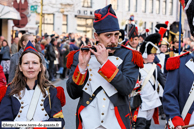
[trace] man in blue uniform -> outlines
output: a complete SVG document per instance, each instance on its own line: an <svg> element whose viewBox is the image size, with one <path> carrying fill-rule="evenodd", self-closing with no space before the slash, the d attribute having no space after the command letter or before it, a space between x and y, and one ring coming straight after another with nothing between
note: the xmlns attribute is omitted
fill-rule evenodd
<svg viewBox="0 0 194 129"><path fill-rule="evenodd" d="M106 49L106 47L111 47L113 48L118 46L119 32L119 26L117 17L111 5L109 5L104 8L96 10L95 13L95 19L93 24L96 31L94 35L98 44L94 46L97 51L91 49L88 51L82 50L78 52L74 51L69 54L67 61L67 65L70 69L70 73L69 78L67 81L67 89L69 96L73 99L80 98L77 109L76 120L76 128L79 129L130 129L130 126L128 96L133 89L136 83L139 71L139 67L143 67L143 60L141 55L139 52L130 50L128 48L122 47L117 50Z"/></svg>
<svg viewBox="0 0 194 129"><path fill-rule="evenodd" d="M194 53L189 54L189 52L186 53L182 55L170 58L167 60L166 67L168 71L167 79L164 91L163 102L164 111L167 117L169 127L172 128L178 129L182 129L182 127L181 126L194 124L194 102L193 104L194 98L194 90L193 92L194 86L194 74L193 76L194 70ZM188 129L193 129L194 127L190 128Z"/></svg>

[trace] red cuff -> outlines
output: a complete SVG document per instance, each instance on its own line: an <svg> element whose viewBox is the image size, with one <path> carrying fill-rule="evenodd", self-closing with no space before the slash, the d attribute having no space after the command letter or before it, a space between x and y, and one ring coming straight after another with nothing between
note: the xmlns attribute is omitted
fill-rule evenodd
<svg viewBox="0 0 194 129"><path fill-rule="evenodd" d="M185 125L183 119L181 117L177 116L175 116L172 120L172 122L174 126L175 127L180 126L184 126Z"/></svg>
<svg viewBox="0 0 194 129"><path fill-rule="evenodd" d="M98 70L98 73L109 82L111 82L118 72L119 70L109 59L103 66L102 68Z"/></svg>
<svg viewBox="0 0 194 129"><path fill-rule="evenodd" d="M83 85L84 82L87 74L87 70L85 74L81 74L79 70L78 65L77 66L72 77L72 78L75 84L76 83L78 85Z"/></svg>

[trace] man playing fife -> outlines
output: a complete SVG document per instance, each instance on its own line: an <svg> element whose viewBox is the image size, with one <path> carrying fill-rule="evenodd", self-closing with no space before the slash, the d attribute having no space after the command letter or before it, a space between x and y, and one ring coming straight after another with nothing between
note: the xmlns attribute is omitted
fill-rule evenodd
<svg viewBox="0 0 194 129"><path fill-rule="evenodd" d="M77 107L76 120L76 128L79 129L130 129L129 109L128 96L133 89L136 83L139 71L139 67L143 67L143 60L141 55L138 51L130 50L122 46L120 49L116 50L106 49L106 47L111 47L113 48L118 47L119 31L119 27L118 20L114 11L111 5L109 5L104 8L96 10L95 13L95 19L93 24L96 31L94 34L96 41L98 41L97 45L94 45L97 51L90 49L88 51L84 50L76 51L72 51L68 56L67 63L67 67L70 68L70 73L69 78L67 81L67 89L69 96L73 99L79 98L79 102ZM81 48L88 47L82 45Z"/></svg>

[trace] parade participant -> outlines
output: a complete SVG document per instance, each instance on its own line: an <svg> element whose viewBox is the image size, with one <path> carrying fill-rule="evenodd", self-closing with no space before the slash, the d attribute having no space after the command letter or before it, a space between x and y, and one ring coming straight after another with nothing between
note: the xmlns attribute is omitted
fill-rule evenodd
<svg viewBox="0 0 194 129"><path fill-rule="evenodd" d="M13 55L12 56L10 60L10 68L8 82L9 83L12 81L15 75L16 67L17 67L19 63L19 59L21 55L29 40L31 41L34 46L35 46L35 40L33 36L34 35L28 34L24 34L21 38L18 45L18 49L19 51ZM44 68L45 70L46 68L46 63L43 55L41 54L39 54L41 57Z"/></svg>
<svg viewBox="0 0 194 129"><path fill-rule="evenodd" d="M118 46L119 32L119 25L117 17L113 9L111 4L101 9L95 10L95 19L93 23L95 31L94 35L98 45L94 45L97 51L90 49L87 51L83 50L77 52L72 50L68 56L67 65L70 70L69 78L67 81L67 91L69 95L73 100L79 98L76 117L76 128L79 129L130 129L130 118L129 120L130 113L129 109L128 96L133 89L136 83L139 71L139 67L143 67L143 60L140 52L130 50L126 47L122 47L116 50L106 49L106 47L111 47L113 48ZM82 44L81 49L84 48Z"/></svg>
<svg viewBox="0 0 194 129"><path fill-rule="evenodd" d="M173 22L170 26L169 35L169 40L168 38L169 43L172 43L172 47L170 49L169 56L171 57L178 56L179 54L179 22L175 22L177 21ZM181 28L181 54L185 53L184 52L182 48L183 48L183 35L182 26Z"/></svg>
<svg viewBox="0 0 194 129"><path fill-rule="evenodd" d="M148 36L143 43L140 48L140 51L143 55L144 64L144 68L142 69L140 69L141 79L141 85L142 85L140 94L142 101L142 103L138 110L138 114L134 114L134 116L137 115L137 119L135 125L135 129L149 129L153 115L158 117L157 110L158 112L157 108L155 111L155 108L159 107L161 104L161 100L160 102L158 91L157 93L158 86L158 82L164 87L166 81L164 76L161 71L159 66L156 65L153 61L155 57L155 55L159 50L159 48L154 44L156 43L158 44L160 40L161 36L159 35L161 34L155 33ZM157 119L154 119L156 124L159 124Z"/></svg>
<svg viewBox="0 0 194 129"><path fill-rule="evenodd" d="M157 30L160 29L158 30L160 31L156 31L161 35L161 39L158 45L160 49L160 53L158 54L157 55L158 59L160 60L159 64L161 65L161 70L163 74L164 72L165 76L167 75L166 66L165 67L166 62L169 57L169 54L168 50L170 45L168 41L168 34L167 25L165 24L157 24L155 28L157 28Z"/></svg>
<svg viewBox="0 0 194 129"><path fill-rule="evenodd" d="M4 98L0 100L0 127L2 127L1 122L4 121L57 121L61 122L62 127L60 128L62 129L65 123L63 118L62 107L65 103L65 97L63 88L59 87L55 88L52 84L48 82L44 75L44 71L43 67L42 60L38 52L35 48L30 41L29 41L26 47L22 53L19 59L19 64L17 67L16 74L11 84L6 88L6 93L1 90L1 94L4 94Z"/></svg>
<svg viewBox="0 0 194 129"><path fill-rule="evenodd" d="M129 16L131 17L128 19L128 24L125 25L125 29L124 29L126 33L128 33L130 29L133 24L132 23L134 20L134 15L133 14Z"/></svg>
<svg viewBox="0 0 194 129"><path fill-rule="evenodd" d="M138 28L134 26L136 25L131 25L130 29L129 27L129 31L128 34L129 32L128 37L129 41L128 44L126 44L125 43L126 47L128 47L134 50L138 50L139 43Z"/></svg>
<svg viewBox="0 0 194 129"><path fill-rule="evenodd" d="M145 39L148 35L149 31L149 29L147 29L145 30L139 34L139 44L141 45Z"/></svg>
<svg viewBox="0 0 194 129"><path fill-rule="evenodd" d="M166 84L164 89L163 104L165 114L166 114L169 127L170 128L178 129L182 129L182 127L181 126L194 124L194 105L193 101L194 95L194 78L193 74L194 70L193 65L194 67L194 53L189 54L189 52L187 52L183 54L175 57L172 57L168 59L166 64L166 68L168 71L167 79ZM189 128L187 129L193 129L193 127Z"/></svg>

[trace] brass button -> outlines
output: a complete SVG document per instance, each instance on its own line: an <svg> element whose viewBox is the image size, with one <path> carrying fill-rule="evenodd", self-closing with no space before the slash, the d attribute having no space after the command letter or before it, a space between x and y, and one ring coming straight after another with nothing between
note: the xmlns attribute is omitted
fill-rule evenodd
<svg viewBox="0 0 194 129"><path fill-rule="evenodd" d="M193 61L193 59L190 59L190 61Z"/></svg>
<svg viewBox="0 0 194 129"><path fill-rule="evenodd" d="M22 110L18 111L21 113L22 113Z"/></svg>
<svg viewBox="0 0 194 129"><path fill-rule="evenodd" d="M44 115L47 116L47 114Z"/></svg>
<svg viewBox="0 0 194 129"><path fill-rule="evenodd" d="M21 110L22 109L25 107L21 106Z"/></svg>
<svg viewBox="0 0 194 129"><path fill-rule="evenodd" d="M86 65L89 66L89 64Z"/></svg>
<svg viewBox="0 0 194 129"><path fill-rule="evenodd" d="M43 102L44 100L45 99L40 100Z"/></svg>
<svg viewBox="0 0 194 129"><path fill-rule="evenodd" d="M100 122L103 123L103 121Z"/></svg>
<svg viewBox="0 0 194 129"><path fill-rule="evenodd" d="M88 99L92 100L92 98L90 98Z"/></svg>
<svg viewBox="0 0 194 129"><path fill-rule="evenodd" d="M86 100L86 104L89 104L91 102L87 101Z"/></svg>
<svg viewBox="0 0 194 129"><path fill-rule="evenodd" d="M105 106L106 105L103 105L103 109Z"/></svg>
<svg viewBox="0 0 194 129"><path fill-rule="evenodd" d="M43 104L40 104L40 106L43 106Z"/></svg>
<svg viewBox="0 0 194 129"><path fill-rule="evenodd" d="M21 104L24 104L24 102L21 102Z"/></svg>
<svg viewBox="0 0 194 129"><path fill-rule="evenodd" d="M92 96L95 96L95 94L92 94Z"/></svg>
<svg viewBox="0 0 194 129"><path fill-rule="evenodd" d="M87 90L87 88L84 89Z"/></svg>
<svg viewBox="0 0 194 129"><path fill-rule="evenodd" d="M23 98L19 97L20 100Z"/></svg>
<svg viewBox="0 0 194 129"><path fill-rule="evenodd" d="M20 117L20 115L17 116Z"/></svg>
<svg viewBox="0 0 194 129"><path fill-rule="evenodd" d="M90 76L93 76L91 73Z"/></svg>
<svg viewBox="0 0 194 129"><path fill-rule="evenodd" d="M104 113L101 114L104 115Z"/></svg>
<svg viewBox="0 0 194 129"><path fill-rule="evenodd" d="M42 108L42 111L44 111L44 108Z"/></svg>
<svg viewBox="0 0 194 129"><path fill-rule="evenodd" d="M120 59L118 58L117 56L116 60Z"/></svg>
<svg viewBox="0 0 194 129"><path fill-rule="evenodd" d="M92 71L92 69L89 69L89 71Z"/></svg>
<svg viewBox="0 0 194 129"><path fill-rule="evenodd" d="M102 73L102 71L99 71L99 73Z"/></svg>
<svg viewBox="0 0 194 129"><path fill-rule="evenodd" d="M106 98L103 98L103 100L106 100Z"/></svg>
<svg viewBox="0 0 194 129"><path fill-rule="evenodd" d="M89 86L89 83L87 83L87 86Z"/></svg>
<svg viewBox="0 0 194 129"><path fill-rule="evenodd" d="M91 78L88 80L91 81Z"/></svg>

